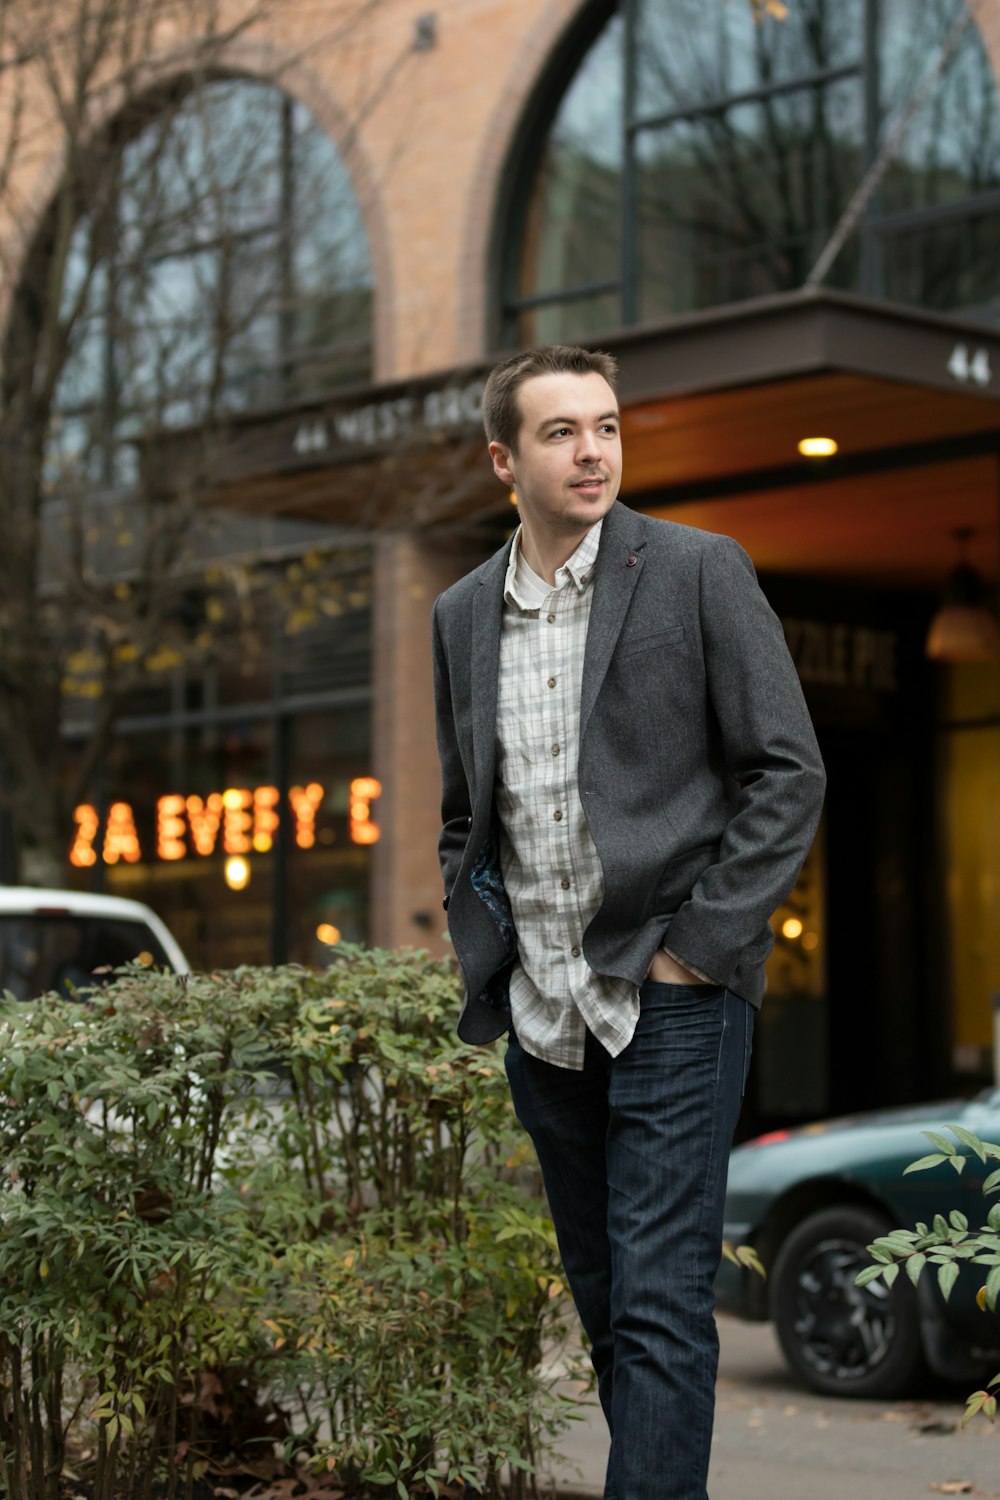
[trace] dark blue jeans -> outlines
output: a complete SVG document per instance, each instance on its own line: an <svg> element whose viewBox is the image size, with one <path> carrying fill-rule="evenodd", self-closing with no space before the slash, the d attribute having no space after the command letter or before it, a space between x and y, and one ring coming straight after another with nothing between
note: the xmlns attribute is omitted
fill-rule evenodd
<svg viewBox="0 0 1000 1500"><path fill-rule="evenodd" d="M718 1354L713 1285L720 1257L728 1156L749 1064L754 1012L747 1002L720 987L671 985L648 981L640 989L640 1014L633 1040L614 1060L589 1033L583 1072L552 1066L525 1053L512 1033L505 1061L517 1117L535 1143L567 1278L592 1351L599 1395L612 1437L604 1500L707 1500L706 1484L713 1422Z"/></svg>

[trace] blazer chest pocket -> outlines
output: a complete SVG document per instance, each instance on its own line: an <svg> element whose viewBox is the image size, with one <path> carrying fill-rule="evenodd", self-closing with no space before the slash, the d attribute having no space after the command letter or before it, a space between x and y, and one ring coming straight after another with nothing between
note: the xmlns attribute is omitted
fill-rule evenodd
<svg viewBox="0 0 1000 1500"><path fill-rule="evenodd" d="M647 634L637 635L622 639L619 646L619 656L623 659L628 659L649 651L676 649L683 644L685 637L685 626L679 623L668 628Z"/></svg>

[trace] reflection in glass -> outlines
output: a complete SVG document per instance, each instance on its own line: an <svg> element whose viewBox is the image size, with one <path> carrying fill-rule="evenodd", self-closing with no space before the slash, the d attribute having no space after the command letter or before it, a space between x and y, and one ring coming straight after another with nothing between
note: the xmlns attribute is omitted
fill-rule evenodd
<svg viewBox="0 0 1000 1500"><path fill-rule="evenodd" d="M307 111L269 84L218 79L159 112L121 151L103 189L104 198L77 226L70 257L77 268L68 293L86 298L78 337L59 391L60 406L70 418L86 414L91 429L85 476L91 483L122 483L128 477L121 440L138 429L191 424L228 412L284 402L370 377L371 277L366 233L343 159Z"/></svg>
<svg viewBox="0 0 1000 1500"><path fill-rule="evenodd" d="M927 101L911 123L882 185L883 209L888 213L955 201L1000 186L1000 112L997 107L996 79L976 24L968 24L956 51ZM916 7L911 0L881 0L882 118L893 118L912 96L918 80L923 78L963 8L962 0L928 0Z"/></svg>
<svg viewBox="0 0 1000 1500"><path fill-rule="evenodd" d="M614 327L619 320L620 297L616 291L552 302L521 310L518 321L518 343L524 346L537 344L574 342Z"/></svg>
<svg viewBox="0 0 1000 1500"><path fill-rule="evenodd" d="M764 88L785 84L813 73L857 64L860 59L863 0L796 0L781 23L766 17L756 23L749 0L726 0L706 5L703 0L642 0L638 6L636 61L637 116L642 120L669 111L684 111Z"/></svg>
<svg viewBox="0 0 1000 1500"><path fill-rule="evenodd" d="M885 294L892 300L943 311L960 310L966 316L993 323L1000 323L1000 278L996 272L1000 262L1000 211L907 232L886 241L884 249L884 270Z"/></svg>
<svg viewBox="0 0 1000 1500"><path fill-rule="evenodd" d="M620 19L614 18L591 49L561 105L537 169L523 231L518 290L523 295L590 285L617 278L620 252L621 131L623 31ZM589 301L578 306L587 327ZM554 324L562 324L563 316L554 312Z"/></svg>
<svg viewBox="0 0 1000 1500"><path fill-rule="evenodd" d="M795 0L783 21L767 16L755 23L750 0L630 0L635 23L632 34L616 14L591 49L560 105L535 167L527 212L518 226L515 273L509 278L509 333L519 341L584 338L636 319L649 320L802 286L886 136L936 63L966 5L960 0ZM994 320L1000 291L994 217L975 197L1000 190L1000 117L995 76L978 27L970 23L896 151L885 178L825 279L828 285ZM630 120L624 110L629 35L635 92ZM892 216L915 211L937 222L897 224Z"/></svg>
<svg viewBox="0 0 1000 1500"><path fill-rule="evenodd" d="M835 223L860 166L863 125L859 84L851 80L821 89L803 90L689 119L643 134L639 144L639 200L640 316L649 319L779 291L802 284ZM835 285L851 284L856 255L843 255L835 266Z"/></svg>

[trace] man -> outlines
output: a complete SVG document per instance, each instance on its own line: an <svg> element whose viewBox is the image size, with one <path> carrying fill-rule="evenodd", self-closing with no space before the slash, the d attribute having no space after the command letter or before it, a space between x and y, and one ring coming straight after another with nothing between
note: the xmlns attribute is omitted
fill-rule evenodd
<svg viewBox="0 0 1000 1500"><path fill-rule="evenodd" d="M521 524L511 543L440 597L433 612L436 703L443 786L442 864L450 931L468 990L458 1033L475 1044L509 1033L506 1062L515 1108L537 1150L568 1280L588 1338L611 1438L605 1500L705 1500L718 1352L712 1289L719 1258L727 1160L749 1063L753 1015L764 991L763 966L773 940L767 919L794 884L819 820L824 777L816 742L779 624L758 588L750 559L731 539L632 513L617 501L623 463L613 361L608 355L555 346L514 354L493 369L483 395L484 422L495 473L516 495Z"/></svg>

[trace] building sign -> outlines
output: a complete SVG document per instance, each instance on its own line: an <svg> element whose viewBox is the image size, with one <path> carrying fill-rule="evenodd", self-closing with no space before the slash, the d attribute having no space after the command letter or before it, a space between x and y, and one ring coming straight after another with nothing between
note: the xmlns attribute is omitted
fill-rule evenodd
<svg viewBox="0 0 1000 1500"><path fill-rule="evenodd" d="M898 632L845 623L781 617L787 644L801 682L808 685L874 690L893 694L898 689L897 670Z"/></svg>
<svg viewBox="0 0 1000 1500"><path fill-rule="evenodd" d="M297 422L291 440L292 453L300 459L328 455L337 450L375 449L413 438L429 438L434 434L455 432L478 427L484 381L478 378L461 385L452 384L417 395L408 394L355 407L335 407L327 412L306 417Z"/></svg>
<svg viewBox="0 0 1000 1500"><path fill-rule="evenodd" d="M223 853L230 856L270 852L279 826L280 792L273 785L253 788L230 788L204 796L168 794L156 799L153 853L158 861L171 862ZM117 800L108 809L102 839L98 811L92 804L82 804L73 811L75 830L69 857L71 864L82 869L96 865L99 858L106 864L139 863L145 856L131 803ZM316 782L288 789L289 826L296 847L309 850L317 843L316 818L326 796L324 787ZM348 831L352 843L369 846L380 839L380 828L371 816L372 805L383 789L374 777L352 779L349 788Z"/></svg>

